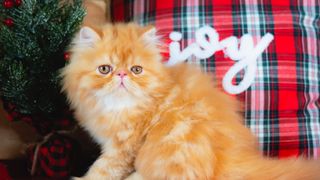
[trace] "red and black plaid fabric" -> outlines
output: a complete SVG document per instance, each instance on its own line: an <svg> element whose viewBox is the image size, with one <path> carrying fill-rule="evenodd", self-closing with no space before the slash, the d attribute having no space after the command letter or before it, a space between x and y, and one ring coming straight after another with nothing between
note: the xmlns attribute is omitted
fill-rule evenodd
<svg viewBox="0 0 320 180"><path fill-rule="evenodd" d="M113 21L134 21L143 25L148 24L154 24L166 42L170 44L169 33L173 31L182 32L183 38L180 45L184 48L195 41L194 32L204 25L209 25L216 29L222 39L232 36L240 37L247 33L251 34L256 41L268 32L274 35L274 40L264 52L257 62L257 70L255 80L248 90L238 95L239 99L243 100L245 109L244 114L246 124L258 138L261 144L261 148L266 155L282 157L299 155L303 154L310 157L317 157L320 153L320 40L320 0L310 0L306 1L296 0L202 0L113 0L111 5ZM188 58L188 62L200 65L208 72L212 73L220 83L225 73L234 63L221 52L217 52L212 57L205 59ZM241 73L235 78L238 83L243 77Z"/></svg>
<svg viewBox="0 0 320 180"><path fill-rule="evenodd" d="M3 180L11 180L12 179L11 176L10 176L8 171L5 165L1 163L0 164L0 179Z"/></svg>
<svg viewBox="0 0 320 180"><path fill-rule="evenodd" d="M48 138L46 142L40 145L38 152L35 152L36 146L29 148L28 153L30 161L30 167L32 167L32 164L36 163L35 172L36 175L44 176L54 178L65 178L69 177L75 167L77 167L76 160L78 154L79 156L79 146L74 140L69 137L55 133ZM33 157L37 155L37 158ZM38 162L34 162L35 159Z"/></svg>

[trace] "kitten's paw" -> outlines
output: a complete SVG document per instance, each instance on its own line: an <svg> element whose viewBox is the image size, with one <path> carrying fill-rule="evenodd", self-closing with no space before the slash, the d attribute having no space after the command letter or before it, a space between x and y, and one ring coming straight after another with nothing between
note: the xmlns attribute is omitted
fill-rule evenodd
<svg viewBox="0 0 320 180"><path fill-rule="evenodd" d="M125 180L143 180L143 178L139 173L135 172L133 173L126 178Z"/></svg>
<svg viewBox="0 0 320 180"><path fill-rule="evenodd" d="M85 180L85 178L81 177L71 177L70 180Z"/></svg>

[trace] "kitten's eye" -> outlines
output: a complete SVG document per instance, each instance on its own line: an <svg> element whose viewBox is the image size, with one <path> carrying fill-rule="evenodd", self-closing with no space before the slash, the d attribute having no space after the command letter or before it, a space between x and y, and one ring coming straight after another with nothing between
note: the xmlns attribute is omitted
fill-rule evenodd
<svg viewBox="0 0 320 180"><path fill-rule="evenodd" d="M132 72L136 74L138 74L142 73L143 68L140 66L132 66L131 69Z"/></svg>
<svg viewBox="0 0 320 180"><path fill-rule="evenodd" d="M111 72L112 71L112 67L109 65L103 65L99 66L97 70L100 71L98 72L102 74L105 75Z"/></svg>

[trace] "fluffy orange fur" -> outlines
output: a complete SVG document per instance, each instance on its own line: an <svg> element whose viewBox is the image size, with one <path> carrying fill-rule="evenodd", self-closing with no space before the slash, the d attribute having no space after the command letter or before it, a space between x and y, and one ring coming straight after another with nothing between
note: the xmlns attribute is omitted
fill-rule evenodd
<svg viewBox="0 0 320 180"><path fill-rule="evenodd" d="M83 3L84 8L86 9L87 13L83 21L83 26L97 26L111 21L110 18L110 0L84 0Z"/></svg>
<svg viewBox="0 0 320 180"><path fill-rule="evenodd" d="M240 104L234 99L215 88L211 78L196 68L185 64L168 67L163 64L158 45L155 30L149 27L141 27L131 23L125 24L106 25L96 30L88 28L80 32L75 39L70 62L62 71L63 81L63 89L66 93L80 125L89 131L96 141L101 145L102 153L82 179L96 180L101 179L227 179L237 180L278 179L320 179L320 165L317 161L298 159L278 160L268 159L262 156L258 149L257 143L254 137L242 123L242 118L238 113ZM142 67L142 72L136 74L132 69L133 65ZM111 67L109 72L99 70L100 66Z"/></svg>

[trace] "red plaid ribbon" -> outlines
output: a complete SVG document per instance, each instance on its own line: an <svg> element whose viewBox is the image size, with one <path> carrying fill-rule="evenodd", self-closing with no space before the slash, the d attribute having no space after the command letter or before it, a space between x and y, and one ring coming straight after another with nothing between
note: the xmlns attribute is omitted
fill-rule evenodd
<svg viewBox="0 0 320 180"><path fill-rule="evenodd" d="M79 151L79 148L76 142L68 136L56 133L51 133L44 137L43 142L41 142L35 146L31 147L28 151L31 167L31 175L43 175L47 177L56 178L65 178L70 176L72 170L76 166L75 161L76 156L75 152Z"/></svg>

